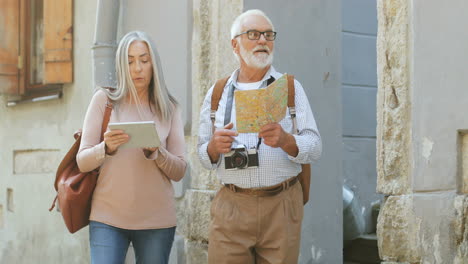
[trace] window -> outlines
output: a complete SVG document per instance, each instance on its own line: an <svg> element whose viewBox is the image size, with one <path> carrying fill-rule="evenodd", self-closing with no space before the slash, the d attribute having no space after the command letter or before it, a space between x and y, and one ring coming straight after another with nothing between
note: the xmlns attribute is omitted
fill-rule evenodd
<svg viewBox="0 0 468 264"><path fill-rule="evenodd" d="M73 21L72 12L73 0L1 0L0 6L0 93L8 95L8 102L14 102L41 98L61 94L62 84L73 82L73 60L72 56L73 32Z"/></svg>

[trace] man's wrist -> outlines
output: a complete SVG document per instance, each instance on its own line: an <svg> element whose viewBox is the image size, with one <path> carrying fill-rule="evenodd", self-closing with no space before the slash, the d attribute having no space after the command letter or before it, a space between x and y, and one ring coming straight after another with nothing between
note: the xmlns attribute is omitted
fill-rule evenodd
<svg viewBox="0 0 468 264"><path fill-rule="evenodd" d="M211 140L208 144L207 149L208 156L212 164L214 164L218 162L219 158L219 153L215 153L217 152L210 147L211 145Z"/></svg>
<svg viewBox="0 0 468 264"><path fill-rule="evenodd" d="M299 151L299 149L296 143L295 137L292 134L285 132L286 134L285 140L283 146L280 147L291 156L295 157L298 155Z"/></svg>

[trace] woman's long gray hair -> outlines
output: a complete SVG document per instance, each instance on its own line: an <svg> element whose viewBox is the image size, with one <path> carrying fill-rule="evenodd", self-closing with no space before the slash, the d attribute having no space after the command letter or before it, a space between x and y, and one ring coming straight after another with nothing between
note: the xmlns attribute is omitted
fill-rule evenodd
<svg viewBox="0 0 468 264"><path fill-rule="evenodd" d="M156 109L156 114L164 120L169 120L171 116L174 106L178 104L176 100L169 92L165 83L160 60L159 55L149 36L145 33L140 31L133 31L128 33L120 40L116 54L116 64L117 88L106 92L111 100L112 100L118 105L129 93L137 105L137 106L141 105L137 92L132 80L129 67L128 53L130 45L135 41L141 41L147 44L150 53L153 72L152 80L151 80L148 91L148 97L150 108L152 104Z"/></svg>

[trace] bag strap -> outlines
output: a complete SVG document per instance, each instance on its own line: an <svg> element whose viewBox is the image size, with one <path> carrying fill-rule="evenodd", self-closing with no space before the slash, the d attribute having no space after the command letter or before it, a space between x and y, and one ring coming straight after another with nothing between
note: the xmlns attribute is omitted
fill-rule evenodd
<svg viewBox="0 0 468 264"><path fill-rule="evenodd" d="M109 98L108 98L106 103L105 110L105 111L101 128L101 135L100 142L102 142L104 137L104 134L107 128L110 118L111 113L113 106L113 105Z"/></svg>
<svg viewBox="0 0 468 264"><path fill-rule="evenodd" d="M297 134L298 131L297 128L296 112L295 105L295 94L294 79L294 75L289 75L288 73L287 77L288 83L288 106L290 115L292 120L293 126L293 134Z"/></svg>
<svg viewBox="0 0 468 264"><path fill-rule="evenodd" d="M104 116L101 128L101 137L100 142L104 141L103 140L104 134L107 128L110 118L111 113L113 106L113 105L109 98L108 98L106 103ZM49 207L49 211L51 211L55 208L56 202L58 198L58 194L57 194L50 208ZM58 176L56 176L56 179L54 184L56 191L57 189L57 182ZM58 171L62 169L59 168L62 166L62 162L59 166ZM77 143L78 142L75 142L75 146Z"/></svg>
<svg viewBox="0 0 468 264"><path fill-rule="evenodd" d="M212 122L212 134L214 134L215 128L215 123L216 111L218 110L219 102L220 100L225 86L230 77L231 76L227 76L227 77L217 80L213 89L212 95L211 98L211 109L210 118Z"/></svg>

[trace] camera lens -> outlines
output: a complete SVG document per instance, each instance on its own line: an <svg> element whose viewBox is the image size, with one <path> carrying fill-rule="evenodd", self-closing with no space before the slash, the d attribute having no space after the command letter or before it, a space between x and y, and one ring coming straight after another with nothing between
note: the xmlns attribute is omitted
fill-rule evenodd
<svg viewBox="0 0 468 264"><path fill-rule="evenodd" d="M242 152L236 152L231 156L232 167L242 169L240 168L245 168L248 163L248 157Z"/></svg>

